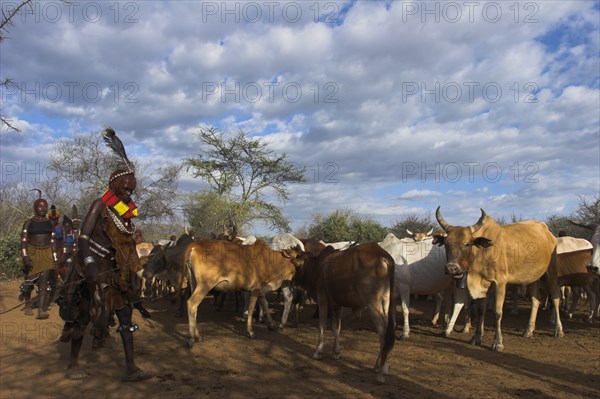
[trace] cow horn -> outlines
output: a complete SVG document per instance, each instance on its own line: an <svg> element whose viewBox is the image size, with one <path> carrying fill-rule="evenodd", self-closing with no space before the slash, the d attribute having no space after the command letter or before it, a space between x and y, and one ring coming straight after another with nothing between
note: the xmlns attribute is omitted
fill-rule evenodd
<svg viewBox="0 0 600 399"><path fill-rule="evenodd" d="M484 220L486 216L486 214L484 210L480 208L481 212L481 216L477 222L477 223L471 226L471 232L474 233L478 230L483 226Z"/></svg>
<svg viewBox="0 0 600 399"><path fill-rule="evenodd" d="M427 233L426 235L429 236L433 233L434 229L433 226Z"/></svg>
<svg viewBox="0 0 600 399"><path fill-rule="evenodd" d="M188 235L189 235L188 224L186 223L184 227L185 234Z"/></svg>
<svg viewBox="0 0 600 399"><path fill-rule="evenodd" d="M447 230L451 227L444 219L441 214L440 207L439 205L436 210L436 218L439 224L442 228L443 230L447 232Z"/></svg>
<svg viewBox="0 0 600 399"><path fill-rule="evenodd" d="M406 229L406 231L409 235L414 236L414 232L413 234L410 230Z"/></svg>

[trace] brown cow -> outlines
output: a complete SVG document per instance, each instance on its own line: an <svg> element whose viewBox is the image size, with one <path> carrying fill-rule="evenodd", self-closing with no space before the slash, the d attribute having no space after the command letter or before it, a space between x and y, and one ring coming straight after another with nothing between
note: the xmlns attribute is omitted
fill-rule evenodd
<svg viewBox="0 0 600 399"><path fill-rule="evenodd" d="M323 242L317 239L313 238L309 238L305 239L300 239L303 244L305 249L303 249L307 252L317 255L323 250L327 247Z"/></svg>
<svg viewBox="0 0 600 399"><path fill-rule="evenodd" d="M592 322L595 315L600 294L598 291L598 281L600 277L593 273L589 273L586 268L591 263L592 257L592 246L588 241L567 236L558 238L557 252L558 272L558 283L559 287L565 286L581 288L587 295L590 305L591 310L587 319L588 322ZM571 319L576 308L579 296L574 293L574 297L570 309L568 309L568 317Z"/></svg>
<svg viewBox="0 0 600 399"><path fill-rule="evenodd" d="M190 349L194 344L195 340L200 339L196 321L197 307L211 289L215 289L223 292L232 292L242 290L249 290L251 294L247 314L252 315L258 297L265 311L270 328L274 329L275 325L268 311L268 304L263 294L278 289L285 280L290 281L294 274L295 268L287 258L295 255L295 250L273 251L263 240L257 240L255 244L246 246L236 244L228 241L216 240L204 240L189 244L185 251L183 259L194 279L195 283L191 296L188 300L188 316L190 337L188 343ZM253 337L252 317L247 317L247 333L249 337Z"/></svg>
<svg viewBox="0 0 600 399"><path fill-rule="evenodd" d="M531 299L532 309L525 337L531 337L535 329L535 323L540 301L536 282L544 275L553 302L555 315L555 337L563 337L563 332L559 312L560 298L557 282L557 265L556 250L557 240L544 223L533 221L525 221L502 226L498 224L482 210L480 218L476 224L466 227L450 225L442 218L439 205L436 211L437 221L447 234L446 238L436 235L436 239L444 244L447 258L446 269L447 273L457 276L467 272L467 286L470 294L475 300L478 312L476 331L471 343L481 345L485 312L486 294L491 285L495 284L495 307L496 329L492 350L501 352L504 348L501 327L502 314L507 284L527 284Z"/></svg>
<svg viewBox="0 0 600 399"><path fill-rule="evenodd" d="M376 327L380 342L380 351L374 368L379 372L377 379L382 384L388 371L388 355L393 347L395 339L394 330L395 326L394 273L395 267L393 258L375 242L352 247L344 251L335 251L332 247L328 247L317 256L305 252L291 261L298 267L293 281L307 290L310 296L317 299L319 310L319 341L313 357L321 360L324 343L324 332L327 320L328 307L332 307L333 313L332 331L334 336L333 351L333 358L338 359L340 355L339 334L341 327L341 307L349 307L355 312L366 307Z"/></svg>

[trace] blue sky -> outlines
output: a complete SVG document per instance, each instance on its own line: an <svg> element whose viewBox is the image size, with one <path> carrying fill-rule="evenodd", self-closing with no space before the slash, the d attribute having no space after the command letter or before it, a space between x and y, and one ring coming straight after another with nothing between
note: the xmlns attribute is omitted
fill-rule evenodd
<svg viewBox="0 0 600 399"><path fill-rule="evenodd" d="M596 196L600 191L599 1L478 2L346 1L261 2L167 1L80 2L69 5L59 1L43 1L14 21L8 40L1 44L0 78L11 78L22 90L4 90L1 100L2 110L23 132L19 134L1 129L3 182L9 169L46 162L54 139L97 131L112 125L139 162L155 165L178 161L202 151L194 135L200 125L214 125L231 134L241 129L264 138L276 152L286 152L292 162L307 166L307 183L290 187L290 200L281 206L295 228L311 221L312 215L349 207L388 226L408 212L432 212L439 204L451 224L470 224L478 219L480 207L493 217L516 215L544 220L549 214L569 214L578 203L578 196ZM185 190L202 190L202 183L184 174L180 187ZM4 12L17 3L2 2Z"/></svg>

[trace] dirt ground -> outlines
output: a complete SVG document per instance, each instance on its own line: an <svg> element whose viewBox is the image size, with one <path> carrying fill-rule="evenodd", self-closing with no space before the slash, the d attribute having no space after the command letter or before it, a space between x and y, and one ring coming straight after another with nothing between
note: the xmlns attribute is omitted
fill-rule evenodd
<svg viewBox="0 0 600 399"><path fill-rule="evenodd" d="M135 349L138 365L154 373L155 377L143 382L127 383L119 381L124 367L121 343L114 328L104 349L91 350L91 337L87 333L81 356L81 366L93 376L83 382L64 379L70 345L58 341L62 326L56 305L51 306L49 320L36 320L34 316L25 316L20 308L1 314L0 383L0 398L188 398L205 397L296 398L349 397L372 398L600 398L600 322L589 324L582 321L587 304L581 304L574 320L564 320L565 338L554 339L548 312L540 312L536 333L530 340L520 337L528 317L528 304L521 300L519 316L504 315L505 352L496 354L490 350L493 333L489 314L483 346L477 347L469 344L470 334L455 333L451 338L442 338L440 328L429 324L434 303L423 299L411 302L411 339L396 342L390 361L390 372L384 385L377 385L372 367L377 356L378 340L366 313L359 319L352 318L349 311L344 313L341 336L342 358L334 361L330 355L332 337L329 331L325 358L319 362L311 358L317 342L316 320L312 319L313 305L307 305L300 315L300 327L271 332L262 324L255 325L256 338L250 339L244 336L244 329L233 309L233 301L226 302L224 310L218 313L210 300L205 300L199 309L202 338L190 352L185 345L188 320L174 317L174 307L166 300L146 301L145 305L153 314L152 320L143 320L136 310L134 319L141 327L135 334ZM4 312L18 305L18 282L0 283L0 311ZM281 305L274 306L274 319L281 318Z"/></svg>

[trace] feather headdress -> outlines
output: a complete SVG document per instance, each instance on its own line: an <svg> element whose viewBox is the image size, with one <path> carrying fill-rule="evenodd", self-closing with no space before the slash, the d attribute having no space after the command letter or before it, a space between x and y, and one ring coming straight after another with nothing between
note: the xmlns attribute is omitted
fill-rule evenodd
<svg viewBox="0 0 600 399"><path fill-rule="evenodd" d="M119 157L124 165L123 171L119 173L116 173L111 176L110 181L111 182L117 178L129 174L133 174L135 173L133 164L128 158L123 144L116 134L112 128L108 127L103 132L103 138L108 147Z"/></svg>
<svg viewBox="0 0 600 399"><path fill-rule="evenodd" d="M43 198L42 197L42 191L39 189L32 189L29 191L37 191L38 193L38 198L33 202L34 209L38 203L43 202L48 202Z"/></svg>
<svg viewBox="0 0 600 399"><path fill-rule="evenodd" d="M38 193L38 199L42 199L42 191L39 189L31 189L28 191L37 191Z"/></svg>

